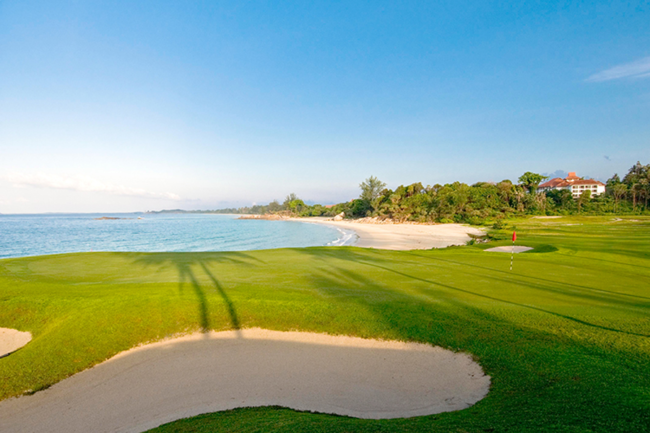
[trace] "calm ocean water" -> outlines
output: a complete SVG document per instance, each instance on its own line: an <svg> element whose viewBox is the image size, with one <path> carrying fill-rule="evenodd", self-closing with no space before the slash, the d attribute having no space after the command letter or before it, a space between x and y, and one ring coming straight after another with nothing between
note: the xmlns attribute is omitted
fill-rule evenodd
<svg viewBox="0 0 650 433"><path fill-rule="evenodd" d="M354 240L352 234L329 226L287 221L239 220L234 215L178 214L43 214L39 215L0 215L0 258L89 251L130 251L147 252L170 251L230 251L348 244ZM114 220L95 220L104 216L108 217L129 218Z"/></svg>

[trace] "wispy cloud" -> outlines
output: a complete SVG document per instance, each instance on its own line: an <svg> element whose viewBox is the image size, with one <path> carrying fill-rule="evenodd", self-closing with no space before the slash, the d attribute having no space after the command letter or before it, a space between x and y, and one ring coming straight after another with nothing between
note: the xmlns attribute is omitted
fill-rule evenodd
<svg viewBox="0 0 650 433"><path fill-rule="evenodd" d="M650 78L650 57L646 57L636 61L616 66L598 73L592 75L585 80L588 82L600 82L618 79L629 78Z"/></svg>
<svg viewBox="0 0 650 433"><path fill-rule="evenodd" d="M107 193L113 195L174 200L182 200L178 195L169 192L161 193L150 192L142 189L107 183L85 176L78 176L68 177L56 175L34 174L36 175L14 174L7 175L7 180L15 186L29 186L43 188L61 189L78 191Z"/></svg>

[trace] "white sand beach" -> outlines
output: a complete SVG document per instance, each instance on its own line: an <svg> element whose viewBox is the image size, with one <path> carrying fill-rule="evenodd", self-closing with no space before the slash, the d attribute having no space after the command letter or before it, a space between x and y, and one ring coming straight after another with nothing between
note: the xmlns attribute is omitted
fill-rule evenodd
<svg viewBox="0 0 650 433"><path fill-rule="evenodd" d="M171 421L200 414L242 407L278 405L299 410L336 414L362 418L381 419L420 416L467 408L487 396L491 378L467 355L424 344L374 340L309 333L246 329L238 331L199 333L138 347L122 353L95 367L77 374L37 394L0 401L0 424L3 433L35 431L60 432L140 432Z"/></svg>
<svg viewBox="0 0 650 433"><path fill-rule="evenodd" d="M373 224L357 222L348 220L334 221L328 218L312 217L310 218L297 218L293 220L302 222L324 224L343 229L354 231L358 236L355 246L370 248L397 250L429 249L434 248L443 248L454 245L463 245L472 238L468 234L479 235L485 234L481 229L461 224Z"/></svg>
<svg viewBox="0 0 650 433"><path fill-rule="evenodd" d="M12 353L30 342L32 338L31 333L8 328L0 328L0 358Z"/></svg>

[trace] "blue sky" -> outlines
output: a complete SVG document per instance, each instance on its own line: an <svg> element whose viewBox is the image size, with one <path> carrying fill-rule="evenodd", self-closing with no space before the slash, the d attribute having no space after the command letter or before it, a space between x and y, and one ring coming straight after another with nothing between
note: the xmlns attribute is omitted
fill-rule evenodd
<svg viewBox="0 0 650 433"><path fill-rule="evenodd" d="M374 174L393 188L401 184L515 180L522 172L572 171L602 179L625 171L637 161L650 164L650 5L646 2L386 2L178 1L172 2L0 1L0 213L133 211L166 208L201 209L266 202L294 191L304 199L328 204L357 197L359 182Z"/></svg>

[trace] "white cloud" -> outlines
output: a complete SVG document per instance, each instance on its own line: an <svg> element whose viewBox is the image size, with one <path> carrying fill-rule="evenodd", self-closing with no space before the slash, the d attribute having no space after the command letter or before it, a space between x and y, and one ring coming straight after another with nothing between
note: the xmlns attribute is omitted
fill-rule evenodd
<svg viewBox="0 0 650 433"><path fill-rule="evenodd" d="M589 82L600 82L625 78L650 78L650 57L646 57L633 62L620 65L614 67L592 75L585 80Z"/></svg>
<svg viewBox="0 0 650 433"><path fill-rule="evenodd" d="M169 192L161 193L150 192L142 189L129 187L107 183L85 176L63 177L65 176L38 174L34 175L14 174L7 175L7 180L15 186L29 186L43 188L61 189L88 192L99 192L113 195L174 200L182 200L178 195Z"/></svg>

